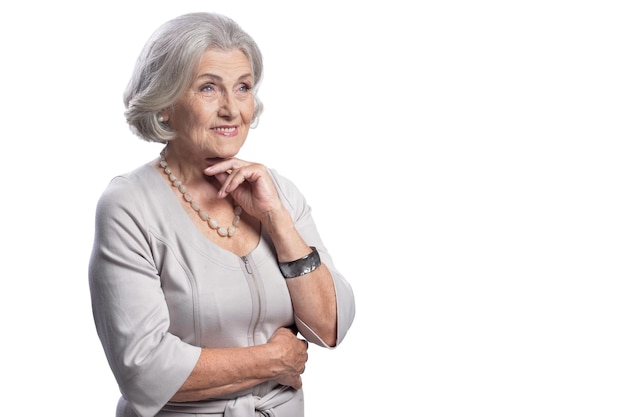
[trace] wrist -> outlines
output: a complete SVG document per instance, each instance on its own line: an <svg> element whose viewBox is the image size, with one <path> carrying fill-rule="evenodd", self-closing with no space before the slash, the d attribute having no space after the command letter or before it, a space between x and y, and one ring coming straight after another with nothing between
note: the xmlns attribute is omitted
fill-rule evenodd
<svg viewBox="0 0 626 417"><path fill-rule="evenodd" d="M311 251L302 257L289 262L279 262L279 268L284 278L287 279L299 277L308 274L312 272L321 266L321 260L318 252L315 247L310 247Z"/></svg>
<svg viewBox="0 0 626 417"><path fill-rule="evenodd" d="M271 238L276 250L277 257L279 262L289 262L300 258L310 253L312 248L304 241L297 230L292 218L289 212L284 208L275 212L270 212L266 213L265 220L261 222Z"/></svg>
<svg viewBox="0 0 626 417"><path fill-rule="evenodd" d="M291 216L287 210L283 207L278 209L265 212L261 221L266 230L272 235L278 235L287 231L294 228L293 220Z"/></svg>

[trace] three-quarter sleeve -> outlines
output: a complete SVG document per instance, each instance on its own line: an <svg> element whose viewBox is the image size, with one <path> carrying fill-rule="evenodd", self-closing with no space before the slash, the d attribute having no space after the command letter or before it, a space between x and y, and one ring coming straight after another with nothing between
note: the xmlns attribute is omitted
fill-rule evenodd
<svg viewBox="0 0 626 417"><path fill-rule="evenodd" d="M322 261L329 270L333 278L337 307L337 341L335 347L342 342L353 322L355 314L355 300L352 287L336 267L328 250L324 244L318 231L312 215L312 211L305 198L294 183L278 174L275 170L270 170L282 201L290 212L295 223L296 228L305 241L311 246L315 246L319 253ZM295 319L298 330L308 341L326 348L334 348L327 345L306 323L296 316Z"/></svg>
<svg viewBox="0 0 626 417"><path fill-rule="evenodd" d="M189 344L169 332L170 319L157 268L151 254L149 230L143 217L146 208L142 206L142 199L136 197L134 187L123 178L116 178L109 185L99 200L96 212L96 222L94 244L88 271L93 313L97 332L102 344L108 361L122 394L139 416L153 416L170 400L187 378L196 364L200 354L200 348Z"/></svg>

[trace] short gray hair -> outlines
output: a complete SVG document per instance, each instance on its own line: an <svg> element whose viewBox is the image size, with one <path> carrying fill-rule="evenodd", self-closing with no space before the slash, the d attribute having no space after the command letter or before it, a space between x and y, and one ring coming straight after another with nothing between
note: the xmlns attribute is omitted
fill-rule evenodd
<svg viewBox="0 0 626 417"><path fill-rule="evenodd" d="M256 127L263 105L257 94L263 74L263 64L261 52L253 38L241 29L237 23L228 17L213 13L189 13L175 18L165 23L154 32L147 42L138 58L131 78L124 93L125 117L133 133L146 141L164 143L174 138L176 134L168 125L158 121L159 112L174 105L191 83L194 70L205 51L211 48L218 48L223 50L238 49L244 53L250 62L254 79L254 110L251 127Z"/></svg>

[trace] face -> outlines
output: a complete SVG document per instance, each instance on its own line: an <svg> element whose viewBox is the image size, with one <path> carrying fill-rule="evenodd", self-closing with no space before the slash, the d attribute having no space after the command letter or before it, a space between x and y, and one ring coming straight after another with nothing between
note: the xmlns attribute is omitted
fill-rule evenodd
<svg viewBox="0 0 626 417"><path fill-rule="evenodd" d="M254 110L254 99L252 89L254 83L251 66L246 56L238 49L227 50L209 49L203 55L195 70L190 87L170 110L163 113L165 119L177 133L177 137L171 144L191 155L207 158L227 158L235 156L243 145L248 134Z"/></svg>

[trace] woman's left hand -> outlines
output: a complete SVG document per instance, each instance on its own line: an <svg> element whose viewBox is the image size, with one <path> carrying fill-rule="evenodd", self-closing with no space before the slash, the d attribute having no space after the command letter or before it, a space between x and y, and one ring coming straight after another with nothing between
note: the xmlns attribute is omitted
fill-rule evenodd
<svg viewBox="0 0 626 417"><path fill-rule="evenodd" d="M242 208L247 213L262 221L276 212L282 211L282 204L267 168L262 164L245 161L235 158L220 161L205 169L204 174L214 176L222 185L217 196L224 197L230 194L233 198Z"/></svg>

